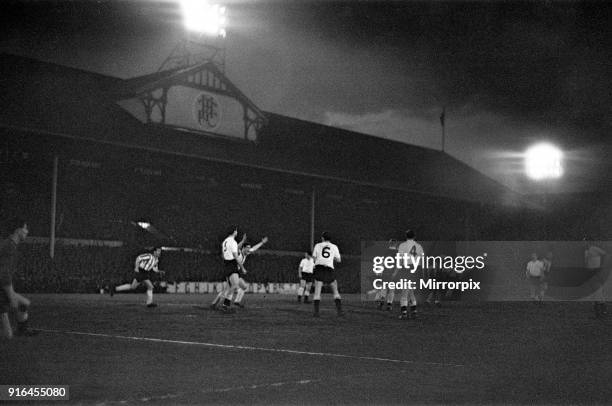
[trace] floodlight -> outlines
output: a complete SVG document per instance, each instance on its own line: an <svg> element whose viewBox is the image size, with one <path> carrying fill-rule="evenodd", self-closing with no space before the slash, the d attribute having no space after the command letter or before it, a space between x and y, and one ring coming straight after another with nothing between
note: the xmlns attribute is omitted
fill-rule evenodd
<svg viewBox="0 0 612 406"><path fill-rule="evenodd" d="M147 222L137 222L138 226L139 226L145 230L148 230L151 226L151 224Z"/></svg>
<svg viewBox="0 0 612 406"><path fill-rule="evenodd" d="M555 179L561 177L563 174L562 159L563 161L563 154L560 149L553 145L545 143L541 143L533 146L528 149L525 154L525 168L527 176L534 180Z"/></svg>
<svg viewBox="0 0 612 406"><path fill-rule="evenodd" d="M227 23L226 12L226 8L217 4L210 4L205 0L180 0L181 7L185 26L188 30L197 32L203 34L214 36L225 37L226 33L225 27Z"/></svg>

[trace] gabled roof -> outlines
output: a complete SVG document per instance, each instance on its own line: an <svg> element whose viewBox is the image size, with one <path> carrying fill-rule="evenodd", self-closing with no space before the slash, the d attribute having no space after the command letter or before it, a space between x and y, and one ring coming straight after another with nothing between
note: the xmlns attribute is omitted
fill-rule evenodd
<svg viewBox="0 0 612 406"><path fill-rule="evenodd" d="M146 125L132 116L116 103L120 98L158 87L184 81L196 72L209 71L221 80L228 92L248 100L215 66L206 63L183 69L175 69L126 80L12 55L0 54L0 101L0 127L78 139L84 139L116 145L195 157L207 160L325 179L331 179L378 187L486 203L518 202L522 200L519 195L456 159L442 152L266 112L268 122L263 128L256 144L220 138L208 137L167 127Z"/></svg>
<svg viewBox="0 0 612 406"><path fill-rule="evenodd" d="M157 89L174 85L181 84L226 95L237 99L255 112L260 117L265 119L265 115L245 94L241 92L213 62L208 61L184 68L176 68L169 70L162 71L147 75L125 80L122 85L120 91L122 96L134 96L153 91ZM204 84L199 84L194 81L189 80L191 76L204 72L209 72L217 79L220 86L212 86Z"/></svg>

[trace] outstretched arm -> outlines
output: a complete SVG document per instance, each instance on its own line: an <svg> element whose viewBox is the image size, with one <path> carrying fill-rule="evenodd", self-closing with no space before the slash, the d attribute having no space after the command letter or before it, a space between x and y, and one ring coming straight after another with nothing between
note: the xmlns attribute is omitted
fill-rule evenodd
<svg viewBox="0 0 612 406"><path fill-rule="evenodd" d="M257 250L268 241L268 238L266 237L264 237L259 243L250 248L249 253L252 253L256 251Z"/></svg>
<svg viewBox="0 0 612 406"><path fill-rule="evenodd" d="M246 241L247 237L246 233L244 234L243 235L243 236L241 240L238 244L238 249L240 250Z"/></svg>

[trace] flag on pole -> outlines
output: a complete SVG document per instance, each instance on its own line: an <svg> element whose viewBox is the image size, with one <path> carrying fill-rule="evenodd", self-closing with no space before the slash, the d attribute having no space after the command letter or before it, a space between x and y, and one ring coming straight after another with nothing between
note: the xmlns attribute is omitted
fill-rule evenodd
<svg viewBox="0 0 612 406"><path fill-rule="evenodd" d="M441 149L444 153L445 149L445 107L443 107L443 109L440 115L440 120L442 133L441 142Z"/></svg>

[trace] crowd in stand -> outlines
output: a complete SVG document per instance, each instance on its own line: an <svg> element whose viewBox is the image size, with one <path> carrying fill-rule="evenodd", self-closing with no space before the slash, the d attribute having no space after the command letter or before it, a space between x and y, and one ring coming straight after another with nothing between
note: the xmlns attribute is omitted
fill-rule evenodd
<svg viewBox="0 0 612 406"><path fill-rule="evenodd" d="M133 279L135 250L121 247L60 245L56 247L53 260L50 257L48 244L24 244L20 249L21 260L15 277L16 285L21 291L50 293L57 292L71 293L84 292L96 292L110 285L128 281ZM165 281L170 282L194 282L205 281L210 282L223 281L223 265L218 255L210 253L175 251L163 251L160 260L160 269L165 271ZM245 279L252 283L298 283L297 268L301 257L292 255L256 254L250 259ZM345 287L345 291L359 291L359 260L348 259L341 265L338 277Z"/></svg>
<svg viewBox="0 0 612 406"><path fill-rule="evenodd" d="M361 241L400 239L406 227L414 228L421 241L494 240L578 240L587 233L594 239L609 239L612 222L608 204L598 196L549 202L540 209L513 208L450 200L446 198L377 190L367 190L340 184L311 185L290 180L278 184L276 175L254 175L236 172L228 176L236 182L225 184L215 181L215 173L194 180L178 170L153 172L126 168L114 170L93 165L80 166L64 161L60 166L57 194L56 237L61 238L122 241L131 247L58 245L51 260L48 244L27 244L22 247L22 260L16 282L20 290L42 292L75 292L94 291L107 284L130 280L135 256L147 245L135 238L135 221L148 220L166 237L164 242L173 246L198 248L200 252L164 251L159 268L166 270L169 281L218 281L223 279L218 251L226 225L239 221L241 232L246 232L252 241L267 235L270 241L265 248L277 251L302 252L310 241L311 205L314 197L316 226L329 230L344 254L359 255ZM27 219L32 236L49 236L51 191L48 162L12 161L4 164L0 180L2 213L7 217L17 211ZM258 253L249 260L247 279L252 282L296 282L299 256ZM359 287L359 262L347 260L337 274L344 291L357 291Z"/></svg>

